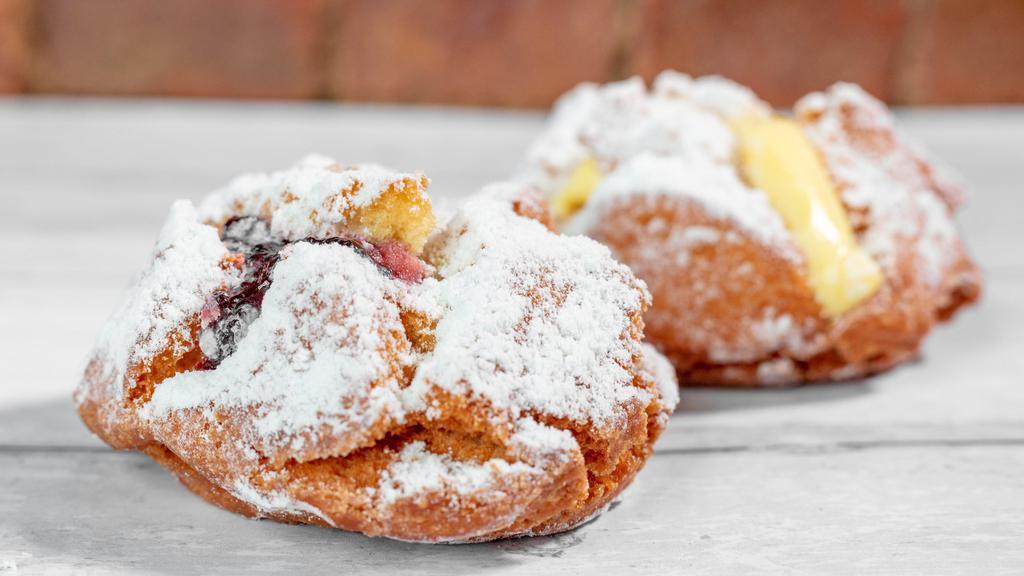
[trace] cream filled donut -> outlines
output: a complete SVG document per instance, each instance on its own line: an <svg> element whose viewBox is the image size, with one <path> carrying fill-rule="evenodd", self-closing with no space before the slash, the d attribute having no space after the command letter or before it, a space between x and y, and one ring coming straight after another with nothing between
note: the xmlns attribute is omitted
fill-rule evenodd
<svg viewBox="0 0 1024 576"><path fill-rule="evenodd" d="M914 356L930 328L980 296L981 276L963 247L953 219L962 197L958 182L899 133L887 108L855 85L841 83L799 100L792 116L777 114L746 88L720 77L693 78L665 71L648 91L638 78L602 86L583 84L558 101L546 130L529 149L521 179L539 187L550 202L557 228L587 235L605 244L648 285L654 301L646 316L648 339L672 361L683 383L752 386L853 378L883 370Z"/></svg>
<svg viewBox="0 0 1024 576"><path fill-rule="evenodd" d="M376 166L344 166L314 156L286 171L242 176L195 207L185 200L174 204L144 273L102 331L75 398L87 426L114 448L141 450L174 473L189 489L214 504L245 515L314 524L413 541L473 541L566 530L604 510L642 467L676 402L675 380L667 361L641 340L649 296L643 285L601 245L588 239L559 236L528 215L547 211L540 197L517 185L496 185L469 200L444 227L435 225L423 175L398 173Z"/></svg>

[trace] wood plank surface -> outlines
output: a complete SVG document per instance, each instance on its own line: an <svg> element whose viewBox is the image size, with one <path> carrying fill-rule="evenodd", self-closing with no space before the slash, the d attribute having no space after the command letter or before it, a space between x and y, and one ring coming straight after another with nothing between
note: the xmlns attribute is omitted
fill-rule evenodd
<svg viewBox="0 0 1024 576"><path fill-rule="evenodd" d="M1024 196L1019 193L1024 109L917 110L900 114L906 130L959 170L972 185L973 195L961 221L969 245L987 274L985 300L930 336L921 361L864 382L767 391L688 390L652 460L621 503L599 519L566 535L469 546L428 546L399 543L321 529L251 521L217 510L194 497L142 455L111 452L80 425L68 397L99 327L143 262L172 198L198 198L240 171L284 167L307 152L318 151L347 161L370 160L430 174L439 201L447 202L512 173L524 148L542 126L541 114L476 110L318 105L0 99L0 421L0 575L47 573L179 574L344 573L564 573L995 574L1024 572Z"/></svg>

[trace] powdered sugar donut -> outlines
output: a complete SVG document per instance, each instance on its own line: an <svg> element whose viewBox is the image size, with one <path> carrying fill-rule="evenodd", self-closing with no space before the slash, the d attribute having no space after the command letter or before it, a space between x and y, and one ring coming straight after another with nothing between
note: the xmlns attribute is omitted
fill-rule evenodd
<svg viewBox="0 0 1024 576"><path fill-rule="evenodd" d="M315 156L286 171L241 177L194 208L187 201L174 204L147 269L104 329L75 398L84 422L113 448L141 450L175 473L189 489L219 506L251 516L317 524L414 541L473 541L567 530L602 510L640 470L676 402L675 379L658 353L640 342L649 297L642 283L595 241L559 236L525 214L547 212L536 196L516 185L496 185L469 200L443 229L436 228L422 175L397 173L375 166L344 167Z"/></svg>
<svg viewBox="0 0 1024 576"><path fill-rule="evenodd" d="M646 317L648 339L670 358L685 383L753 386L851 378L883 370L914 356L931 327L980 295L981 276L962 245L952 217L963 196L955 179L898 133L885 106L854 85L841 83L798 101L793 119L776 114L748 89L717 76L696 79L666 71L648 92L639 78L603 86L583 84L559 99L545 133L530 147L522 180L538 185L550 201L558 228L587 235L605 244L649 286L654 302Z"/></svg>

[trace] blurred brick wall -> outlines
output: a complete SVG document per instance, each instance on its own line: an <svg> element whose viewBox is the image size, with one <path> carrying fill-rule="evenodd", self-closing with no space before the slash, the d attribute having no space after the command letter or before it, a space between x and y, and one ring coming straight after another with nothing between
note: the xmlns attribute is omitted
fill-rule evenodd
<svg viewBox="0 0 1024 576"><path fill-rule="evenodd" d="M636 74L649 78L665 67L697 74L718 73L746 83L776 105L788 105L804 93L841 79L854 81L891 102L906 104L1024 102L1024 0L0 0L0 93L37 93L267 98L304 98L541 107L581 80L606 81Z"/></svg>

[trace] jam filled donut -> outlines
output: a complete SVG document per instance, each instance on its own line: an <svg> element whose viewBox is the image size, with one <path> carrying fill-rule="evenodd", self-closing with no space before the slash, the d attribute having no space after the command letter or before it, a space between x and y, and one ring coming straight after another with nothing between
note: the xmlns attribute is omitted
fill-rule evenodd
<svg viewBox="0 0 1024 576"><path fill-rule="evenodd" d="M205 500L244 515L328 526L411 541L477 541L566 530L601 512L629 483L643 465L677 400L675 377L667 360L641 341L649 296L642 283L595 241L559 236L530 216L548 212L538 194L513 184L495 186L468 200L443 229L436 228L424 177L370 166L345 167L315 156L286 171L241 177L194 208L186 200L174 204L144 274L104 328L75 397L86 425L114 448L144 451Z"/></svg>
<svg viewBox="0 0 1024 576"><path fill-rule="evenodd" d="M523 179L540 187L550 200L553 219L561 230L585 234L605 244L648 285L654 301L646 317L648 339L672 361L683 383L744 386L779 385L857 377L881 371L914 356L930 328L980 296L981 276L962 245L952 217L963 197L956 181L896 131L887 108L855 85L840 83L798 101L794 117L779 116L746 88L719 77L694 78L665 71L648 92L639 78L603 86L583 84L560 98L547 129L529 150Z"/></svg>

